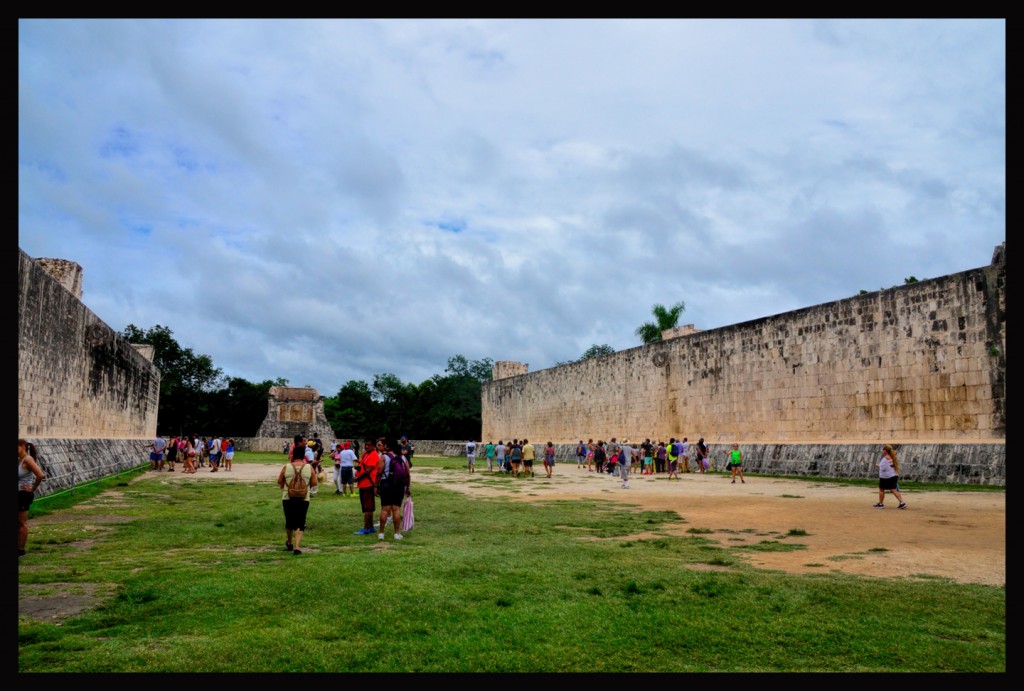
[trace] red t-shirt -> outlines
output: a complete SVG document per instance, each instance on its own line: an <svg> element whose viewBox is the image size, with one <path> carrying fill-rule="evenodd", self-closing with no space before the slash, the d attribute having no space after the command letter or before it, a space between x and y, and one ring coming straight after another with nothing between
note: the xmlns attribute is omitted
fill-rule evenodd
<svg viewBox="0 0 1024 691"><path fill-rule="evenodd" d="M363 455L360 459L360 466L356 476L366 473L368 475L360 479L357 484L358 489L374 487L376 481L377 467L379 459L378 453L374 450Z"/></svg>

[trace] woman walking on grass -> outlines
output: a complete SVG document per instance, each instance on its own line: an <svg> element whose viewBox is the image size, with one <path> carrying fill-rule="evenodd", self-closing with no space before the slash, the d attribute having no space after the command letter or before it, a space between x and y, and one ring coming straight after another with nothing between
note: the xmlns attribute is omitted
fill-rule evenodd
<svg viewBox="0 0 1024 691"><path fill-rule="evenodd" d="M318 484L318 479L311 465L306 463L304 449L298 442L294 444L290 461L282 467L277 482L283 491L282 500L285 522L286 540L285 549L296 555L301 554L300 543L305 530L310 498L310 489ZM292 496L290 489L297 476L300 480L305 482L305 496Z"/></svg>
<svg viewBox="0 0 1024 691"><path fill-rule="evenodd" d="M898 509L904 509L908 506L904 501L898 485L899 473L899 464L895 453L891 446L887 444L883 446L881 459L876 463L879 475L879 500L873 508L884 508L884 499L885 491L888 490L899 500Z"/></svg>

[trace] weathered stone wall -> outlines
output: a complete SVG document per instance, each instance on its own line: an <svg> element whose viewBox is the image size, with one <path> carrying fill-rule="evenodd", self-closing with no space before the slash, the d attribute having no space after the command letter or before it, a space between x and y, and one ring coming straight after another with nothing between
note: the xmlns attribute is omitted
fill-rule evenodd
<svg viewBox="0 0 1024 691"><path fill-rule="evenodd" d="M19 248L18 363L18 414L19 436L32 439L63 438L147 439L155 435L159 400L160 372L146 357L116 333L80 302L80 298ZM67 263L49 260L50 264L61 268L65 283L80 287L80 272L68 268Z"/></svg>
<svg viewBox="0 0 1024 691"><path fill-rule="evenodd" d="M482 393L483 438L527 437L536 441L574 442L578 439L700 437L747 444L799 444L887 442L971 442L997 445L1005 441L1005 264L999 252L997 264L708 331L704 331L579 362L485 383ZM815 454L800 453L795 455L806 460Z"/></svg>

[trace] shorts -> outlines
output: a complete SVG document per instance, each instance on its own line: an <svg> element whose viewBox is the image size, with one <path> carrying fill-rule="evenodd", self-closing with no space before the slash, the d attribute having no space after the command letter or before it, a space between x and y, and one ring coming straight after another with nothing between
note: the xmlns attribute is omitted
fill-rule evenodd
<svg viewBox="0 0 1024 691"><path fill-rule="evenodd" d="M554 467L555 465L555 459L551 458L553 459L545 459L543 463L547 466Z"/></svg>
<svg viewBox="0 0 1024 691"><path fill-rule="evenodd" d="M475 457L473 456L467 456L467 465L470 466L474 466L475 464Z"/></svg>
<svg viewBox="0 0 1024 691"><path fill-rule="evenodd" d="M343 484L352 484L354 476L354 468L351 466L341 466L341 480Z"/></svg>
<svg viewBox="0 0 1024 691"><path fill-rule="evenodd" d="M224 459L227 461L233 461L234 452L233 451L231 452L225 452L224 455Z"/></svg>
<svg viewBox="0 0 1024 691"><path fill-rule="evenodd" d="M388 506L401 506L405 493L405 486L400 486L396 488L388 488L380 491L380 499L381 507Z"/></svg>
<svg viewBox="0 0 1024 691"><path fill-rule="evenodd" d="M898 490L898 476L894 476L889 478L879 478L879 490Z"/></svg>
<svg viewBox="0 0 1024 691"><path fill-rule="evenodd" d="M306 518L310 502L303 498L290 497L282 501L285 518L285 526L286 530L294 530L304 531Z"/></svg>
<svg viewBox="0 0 1024 691"><path fill-rule="evenodd" d="M19 489L18 494L18 513L27 512L34 499L34 492Z"/></svg>
<svg viewBox="0 0 1024 691"><path fill-rule="evenodd" d="M729 465L730 468L741 468L742 466L742 462L735 462L737 463L730 462Z"/></svg>
<svg viewBox="0 0 1024 691"><path fill-rule="evenodd" d="M154 462L158 462L163 460L163 453L150 452L150 460Z"/></svg>
<svg viewBox="0 0 1024 691"><path fill-rule="evenodd" d="M653 464L653 458L651 457L644 457L643 461L643 465L647 465L648 466Z"/></svg>
<svg viewBox="0 0 1024 691"><path fill-rule="evenodd" d="M359 488L359 495L362 513L373 513L376 508L376 499L374 487L370 486L371 487Z"/></svg>
<svg viewBox="0 0 1024 691"><path fill-rule="evenodd" d="M523 462L523 466L527 468L532 468L533 466L533 460L524 460Z"/></svg>

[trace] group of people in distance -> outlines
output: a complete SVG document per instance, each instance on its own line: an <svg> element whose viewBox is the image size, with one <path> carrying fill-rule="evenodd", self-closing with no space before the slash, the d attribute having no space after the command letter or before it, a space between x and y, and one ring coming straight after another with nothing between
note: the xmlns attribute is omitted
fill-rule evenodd
<svg viewBox="0 0 1024 691"><path fill-rule="evenodd" d="M168 472L175 472L175 463L180 461L183 466L183 472L188 474L195 473L199 467L209 466L212 472L217 472L222 465L226 471L231 471L234 455L234 440L230 438L222 439L218 435L209 439L193 435L172 436L169 441L159 436L144 448L149 449L150 463L150 470L162 472L166 463Z"/></svg>
<svg viewBox="0 0 1024 691"><path fill-rule="evenodd" d="M335 495L346 497L358 495L364 526L353 534L362 535L377 533L379 540L385 540L386 525L393 524L393 540L402 540L403 501L411 496L410 466L414 448L404 436L396 445L383 438L365 440L360 456L358 442L334 442L329 453L335 463ZM288 461L280 471L277 482L282 491L282 503L285 520L286 550L299 554L311 497L316 496L319 485L324 476L320 466L323 447L317 434L309 441L299 434L287 449ZM374 517L378 496L380 500L378 528L374 530Z"/></svg>
<svg viewBox="0 0 1024 691"><path fill-rule="evenodd" d="M521 440L514 439L506 445L502 439L495 444L489 441L483 448L483 454L486 460L488 470L512 475L516 477L535 477L534 463L537 459L537 449L525 438ZM555 467L555 450L553 442L549 441L542 451L542 462L546 477L551 478ZM470 439L466 444L467 471L474 474L477 455L480 446Z"/></svg>

